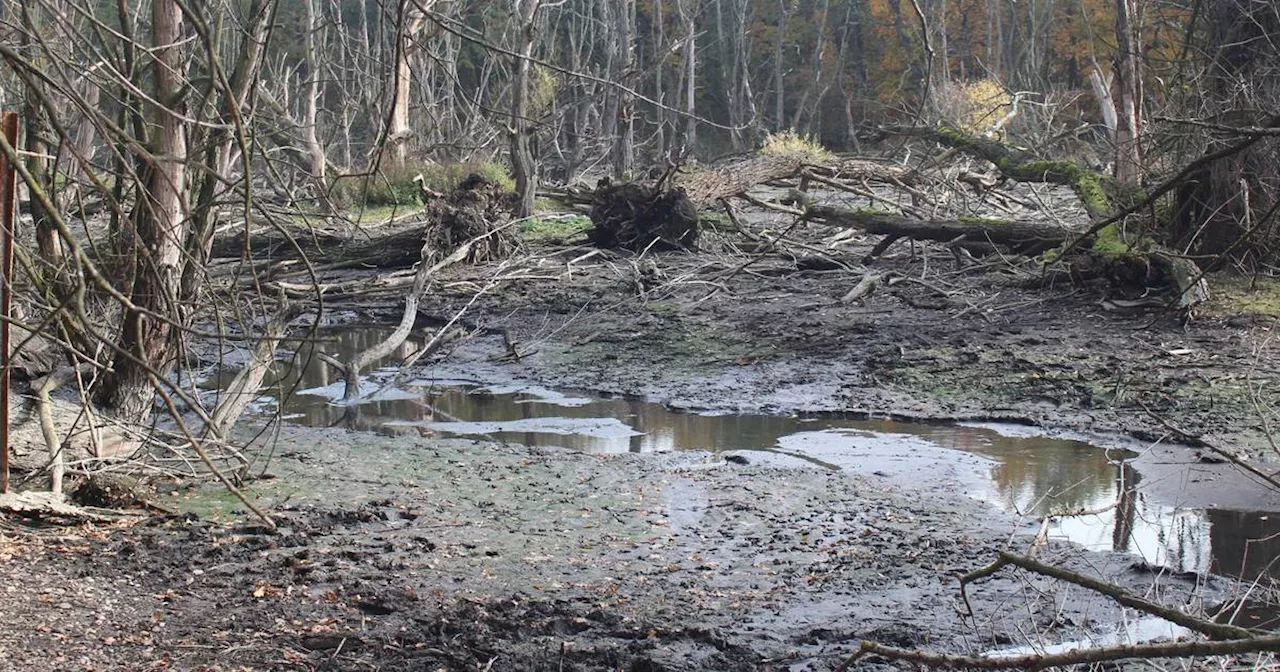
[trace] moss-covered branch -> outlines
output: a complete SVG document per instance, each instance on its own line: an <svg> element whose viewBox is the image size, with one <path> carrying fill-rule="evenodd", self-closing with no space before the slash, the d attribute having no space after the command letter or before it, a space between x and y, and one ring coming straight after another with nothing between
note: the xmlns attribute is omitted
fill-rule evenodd
<svg viewBox="0 0 1280 672"><path fill-rule="evenodd" d="M1070 161L1045 159L1025 150L1016 149L990 139L973 136L953 128L911 128L893 129L896 133L917 137L950 147L992 163L1006 178L1026 182L1038 182L1064 185L1072 188L1092 220L1098 221L1134 201L1141 195L1135 188L1120 182L1109 175L1085 169Z"/></svg>
<svg viewBox="0 0 1280 672"><path fill-rule="evenodd" d="M1151 204L1168 187L1162 186L1150 195L1138 187L1121 182L1109 175L1086 169L1070 161L1045 159L1027 151L1010 147L990 139L973 136L953 128L908 127L889 129L893 133L929 140L990 162L1007 178L1020 181L1058 184L1070 187L1078 197L1093 225L1063 248L1064 253L1083 245L1111 263L1124 264L1139 262L1159 273L1177 292L1176 305L1185 308L1208 297L1208 290L1201 273L1192 262L1168 251L1146 238L1135 241L1126 240L1118 227L1123 218Z"/></svg>

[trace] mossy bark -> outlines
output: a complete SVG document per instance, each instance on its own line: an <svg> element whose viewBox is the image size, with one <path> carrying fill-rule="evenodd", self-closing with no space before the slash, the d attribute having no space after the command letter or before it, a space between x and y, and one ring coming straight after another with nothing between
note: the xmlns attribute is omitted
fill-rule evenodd
<svg viewBox="0 0 1280 672"><path fill-rule="evenodd" d="M973 136L952 128L943 127L930 129L898 129L899 133L915 136L954 148L992 163L1005 177L1019 181L1058 184L1072 188L1091 220L1100 223L1107 220L1113 214L1141 201L1144 195L1141 188L1120 181L1109 175L1086 169L1070 161L1047 160L1030 152L1009 147L993 140ZM1103 258L1106 262L1124 265L1138 263L1160 272L1162 279L1178 293L1177 304L1181 307L1187 307L1208 298L1208 290L1198 269L1193 263L1163 248L1148 238L1126 241L1115 223L1103 227L1082 247Z"/></svg>

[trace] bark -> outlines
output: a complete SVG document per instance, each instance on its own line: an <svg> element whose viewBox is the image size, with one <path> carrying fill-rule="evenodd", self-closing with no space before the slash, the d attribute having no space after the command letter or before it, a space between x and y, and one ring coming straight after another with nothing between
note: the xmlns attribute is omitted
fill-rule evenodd
<svg viewBox="0 0 1280 672"><path fill-rule="evenodd" d="M631 179L635 166L634 131L634 97L629 92L619 90L617 94L617 128L613 143L613 171L616 178L623 179ZM617 71L614 79L628 89L634 85L635 61L635 0L621 0L618 7L618 32L617 36L618 46Z"/></svg>
<svg viewBox="0 0 1280 672"><path fill-rule="evenodd" d="M402 168L408 163L410 142L412 134L409 115L412 83L412 58L419 50L417 38L427 24L427 18L411 0L402 0L395 46L392 113L386 139L390 145L390 164L396 168ZM427 3L428 9L434 3Z"/></svg>
<svg viewBox="0 0 1280 672"><path fill-rule="evenodd" d="M515 77L512 89L511 111L510 152L518 199L516 217L525 218L532 216L537 182L535 159L532 148L533 124L531 98L532 59L535 42L536 18L542 0L516 0L517 31L520 36L519 54L515 59L514 67Z"/></svg>
<svg viewBox="0 0 1280 672"><path fill-rule="evenodd" d="M788 19L791 11L787 4L787 0L778 0L778 9L779 15L775 45L774 60L774 131L781 131L786 129L785 102L785 80L784 75L785 67L784 50Z"/></svg>
<svg viewBox="0 0 1280 672"><path fill-rule="evenodd" d="M175 331L169 319L178 319L177 298L181 276L180 264L187 225L186 126L179 103L183 66L183 12L174 0L155 0L153 7L152 49L155 102L148 107L155 130L153 154L147 157L149 177L135 220L137 273L131 299L137 308L126 310L120 341L122 354L116 356L105 389L106 404L122 420L143 425L152 415L154 394L151 377L166 377L173 364Z"/></svg>
<svg viewBox="0 0 1280 672"><path fill-rule="evenodd" d="M732 80L736 85L733 107L735 111L734 135L739 145L745 145L754 140L751 128L747 130L747 137L742 137L743 131L736 128L740 126L754 127L758 122L758 114L755 101L755 97L751 84L751 41L750 36L751 14L754 4L749 0L736 0L734 7L735 24L733 30L737 47L734 56L734 70Z"/></svg>
<svg viewBox="0 0 1280 672"><path fill-rule="evenodd" d="M60 192L54 188L54 164L49 160L50 148L46 140L49 136L51 110L41 102L46 99L45 91L42 86L40 91L24 90L23 109L23 146L28 153L26 168L36 179L41 189L56 199ZM55 269L60 267L63 255L62 246L49 213L34 199L30 199L30 206L39 251L42 258L50 262ZM23 25L22 40L26 48L34 52L43 17L44 9L39 6L32 7L23 2L20 12Z"/></svg>
<svg viewBox="0 0 1280 672"><path fill-rule="evenodd" d="M508 257L518 248L519 242L509 225L510 214L514 208L511 196L497 184L477 175L468 177L451 193L442 198L429 197L423 211L410 220L398 225L395 232L370 239L347 230L321 230L301 224L252 220L249 225L233 227L233 233L216 241L212 249L213 257L239 259L248 251L248 259L264 261L297 258L299 248L309 262L329 268L350 267L406 268L424 259L430 263L448 255L467 242L483 237L470 245L468 254L463 261L477 262Z"/></svg>
<svg viewBox="0 0 1280 672"><path fill-rule="evenodd" d="M1099 109L1110 140L1113 144L1117 141L1118 119L1117 107L1111 94L1109 83L1105 81L1096 66L1089 74L1090 83L1099 105Z"/></svg>
<svg viewBox="0 0 1280 672"><path fill-rule="evenodd" d="M695 114L696 110L697 70L696 38L697 34L696 20L698 0L678 0L678 8L681 21L684 25L685 31L682 49L683 90L682 99L685 116L680 151L681 157L695 155L697 146L697 128Z"/></svg>
<svg viewBox="0 0 1280 672"><path fill-rule="evenodd" d="M274 316L267 324L262 339L258 341L246 363L221 393L218 403L210 414L210 430L215 437L225 438L229 430L244 412L252 401L257 398L264 379L275 360L275 350L290 321L302 313L301 304L281 303Z"/></svg>
<svg viewBox="0 0 1280 672"><path fill-rule="evenodd" d="M923 220L888 214L859 212L831 206L813 205L804 212L807 218L831 225L860 229L870 234L952 243L973 242L997 245L1019 254L1034 255L1065 244L1075 232L1052 224L1022 221L993 221Z"/></svg>
<svg viewBox="0 0 1280 672"><path fill-rule="evenodd" d="M654 33L652 50L654 54L652 66L654 73L654 92L656 100L665 103L666 98L666 91L664 87L663 78L665 63L669 48L665 38L664 7L662 0L654 0ZM657 126L654 139L655 155L661 157L668 156L667 137L668 117L666 108L657 108L655 112Z"/></svg>
<svg viewBox="0 0 1280 672"><path fill-rule="evenodd" d="M1134 183L1139 181L1143 164L1140 141L1143 129L1141 70L1139 66L1140 30L1138 23L1138 9L1136 0L1116 0L1116 35L1119 54L1118 58L1116 83L1119 93L1117 123L1115 127L1115 152L1114 175L1120 182Z"/></svg>
<svg viewBox="0 0 1280 672"><path fill-rule="evenodd" d="M324 149L318 138L318 109L321 96L321 76L318 46L321 27L316 4L318 0L305 0L307 21L306 49L307 55L308 80L302 126L304 143L310 160L311 176L323 190L325 184L327 162Z"/></svg>

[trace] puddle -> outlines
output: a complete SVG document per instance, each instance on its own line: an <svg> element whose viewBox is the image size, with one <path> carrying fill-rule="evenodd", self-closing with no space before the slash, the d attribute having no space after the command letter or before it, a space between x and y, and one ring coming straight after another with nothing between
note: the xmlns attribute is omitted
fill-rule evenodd
<svg viewBox="0 0 1280 672"><path fill-rule="evenodd" d="M1172 506L1144 494L1141 474L1129 462L1136 453L1101 448L1082 441L1042 436L1024 427L972 424L950 425L868 420L833 413L807 417L742 414L706 415L673 411L657 403L625 398L595 398L518 383L496 385L456 377L456 371L432 376L429 368L396 382L393 368L371 371L363 381L364 399L343 405L341 376L312 357L305 345L291 363L283 363L279 381L271 386L287 401L278 410L274 397L264 397L259 409L281 411L291 422L314 426L339 426L396 435L475 436L535 446L553 446L588 452L659 452L697 449L746 459L749 463L785 466L814 466L860 474L896 485L961 492L1021 516L1034 526L1049 512L1088 512L1054 519L1045 530L1051 539L1069 540L1093 550L1129 552L1151 565L1184 572L1280 578L1280 514ZM371 346L387 332L365 328L327 332L321 346L326 352L349 353ZM399 361L421 346L421 341L410 340L390 359Z"/></svg>
<svg viewBox="0 0 1280 672"><path fill-rule="evenodd" d="M1059 643L1046 643L1019 646L991 651L984 655L988 658L999 659L1030 655L1056 655L1084 649L1134 645L1160 641L1173 641L1194 636L1190 630L1159 618L1149 617L1141 617L1118 624L1114 631L1072 641Z"/></svg>

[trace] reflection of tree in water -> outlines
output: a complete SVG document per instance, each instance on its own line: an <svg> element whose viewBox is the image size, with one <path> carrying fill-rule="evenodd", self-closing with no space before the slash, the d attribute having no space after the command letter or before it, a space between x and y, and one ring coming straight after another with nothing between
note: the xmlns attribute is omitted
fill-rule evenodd
<svg viewBox="0 0 1280 672"><path fill-rule="evenodd" d="M1147 505L1144 499L1140 498L1139 515L1145 523L1156 528L1162 554L1148 560L1177 571L1206 572L1210 570L1212 549L1211 526L1206 519L1204 510L1175 509L1155 504ZM1151 552L1139 546L1136 550L1145 556Z"/></svg>
<svg viewBox="0 0 1280 672"><path fill-rule="evenodd" d="M992 432L982 444L975 442L959 448L995 459L998 463L992 470L992 480L1005 504L1011 509L1030 514L1042 515L1054 512L1096 508L1115 501L1121 466L1103 450L1081 442L1039 437L1006 438Z"/></svg>
<svg viewBox="0 0 1280 672"><path fill-rule="evenodd" d="M302 343L289 358L279 361L276 377L266 380L267 393L286 399L283 410L285 414L302 414L295 422L312 426L340 426L355 429L376 429L389 420L430 420L430 409L417 400L393 400L372 402L349 406L333 404L327 396L298 394L299 391L341 384L343 375L322 362L313 355L318 350L345 360L381 342L391 332L386 326L321 330L317 335L317 341ZM421 347L421 341L411 337L387 358L375 364L371 369L401 361ZM361 391L372 391L378 383L365 379Z"/></svg>
<svg viewBox="0 0 1280 672"><path fill-rule="evenodd" d="M1116 488L1118 492L1116 503L1116 510L1112 538L1113 550L1124 552L1128 550L1137 519L1137 507L1139 500L1137 486L1140 479L1138 472L1127 463L1123 463L1117 475Z"/></svg>
<svg viewBox="0 0 1280 672"><path fill-rule="evenodd" d="M1280 514L1223 510L1208 510L1213 553L1213 570L1224 575L1239 576L1248 582L1262 576L1280 580Z"/></svg>

